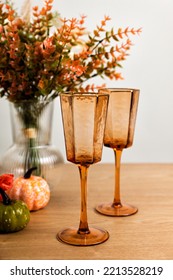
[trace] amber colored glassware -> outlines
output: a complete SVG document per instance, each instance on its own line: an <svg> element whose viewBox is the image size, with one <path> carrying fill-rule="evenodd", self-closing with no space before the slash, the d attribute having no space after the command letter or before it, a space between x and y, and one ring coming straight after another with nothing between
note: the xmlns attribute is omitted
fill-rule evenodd
<svg viewBox="0 0 173 280"><path fill-rule="evenodd" d="M115 186L114 197L113 202L107 203L103 203L97 206L96 209L99 213L110 216L128 216L134 214L138 211L137 207L127 204L121 202L120 193L120 173L121 157L123 149L132 146L133 142L135 126L137 111L139 95L140 90L134 89L123 88L121 89L111 88L109 89L101 89L99 93L109 93L109 101L107 117L105 132L104 137L104 145L114 150L115 158Z"/></svg>
<svg viewBox="0 0 173 280"><path fill-rule="evenodd" d="M61 107L66 149L67 160L77 165L79 169L81 185L81 208L79 228L68 228L61 231L57 234L58 240L73 245L83 246L99 244L107 240L109 236L108 232L103 229L93 227L89 229L87 218L87 175L89 166L100 161L102 156L103 142L106 119L107 110L109 95L107 94L83 93L62 93L60 96Z"/></svg>

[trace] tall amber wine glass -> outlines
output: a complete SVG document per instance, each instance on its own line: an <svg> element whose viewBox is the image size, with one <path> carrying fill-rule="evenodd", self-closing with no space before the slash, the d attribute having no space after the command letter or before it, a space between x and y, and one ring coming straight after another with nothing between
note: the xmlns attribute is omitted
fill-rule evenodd
<svg viewBox="0 0 173 280"><path fill-rule="evenodd" d="M123 149L132 146L134 134L136 117L138 104L139 94L139 90L135 89L129 89L125 88L119 89L114 88L110 89L104 89L100 90L100 93L109 93L109 101L107 118L104 139L104 145L113 149L115 156L115 186L114 197L113 202L107 203L103 203L97 206L96 210L102 214L112 216L128 216L136 213L139 210L134 206L127 204L121 202L120 193L120 173L121 157Z"/></svg>
<svg viewBox="0 0 173 280"><path fill-rule="evenodd" d="M62 93L60 96L61 107L66 149L67 160L77 165L79 169L81 185L81 208L79 228L68 228L63 230L58 233L57 238L66 243L73 245L83 246L99 244L107 240L109 236L108 232L102 229L93 227L89 229L87 218L87 172L90 165L99 162L101 159L102 153L104 132L106 119L107 110L109 95L107 94L83 93Z"/></svg>

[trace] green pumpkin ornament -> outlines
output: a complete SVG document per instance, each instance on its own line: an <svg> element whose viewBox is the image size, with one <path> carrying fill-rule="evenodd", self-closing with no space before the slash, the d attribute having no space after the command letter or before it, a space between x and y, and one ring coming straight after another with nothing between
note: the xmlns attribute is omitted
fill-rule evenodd
<svg viewBox="0 0 173 280"><path fill-rule="evenodd" d="M2 201L0 201L0 233L9 233L19 231L26 227L30 219L30 212L27 206L23 201L17 200L11 200L2 188L0 186L0 192L2 199Z"/></svg>

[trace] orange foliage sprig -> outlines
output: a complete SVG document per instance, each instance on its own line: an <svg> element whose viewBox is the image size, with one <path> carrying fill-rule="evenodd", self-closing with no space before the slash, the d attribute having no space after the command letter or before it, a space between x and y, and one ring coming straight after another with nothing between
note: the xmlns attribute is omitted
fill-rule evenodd
<svg viewBox="0 0 173 280"><path fill-rule="evenodd" d="M113 28L110 30L106 30L107 22L111 20L107 15L96 28L90 33L85 26L85 21L86 17L82 15L78 20L77 18L67 19L58 18L61 23L59 27L53 28L53 23L57 17L58 12L52 12L53 4L53 0L44 0L43 8L33 7L31 20L28 22L17 14L11 5L0 2L0 50L1 54L0 59L0 97L6 96L9 100L14 101L32 99L44 99L53 98L57 96L59 92L71 90L76 91L94 90L101 85L91 84L90 80L97 76L104 78L107 77L111 79L122 79L121 73L117 69L123 66L120 64L125 60L132 45L130 36L139 35L142 29L127 28L123 29L119 28L116 32Z"/></svg>

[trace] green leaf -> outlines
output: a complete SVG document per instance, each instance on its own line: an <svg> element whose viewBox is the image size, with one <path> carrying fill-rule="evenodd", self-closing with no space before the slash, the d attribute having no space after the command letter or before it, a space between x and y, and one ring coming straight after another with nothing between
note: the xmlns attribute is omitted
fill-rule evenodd
<svg viewBox="0 0 173 280"><path fill-rule="evenodd" d="M112 35L112 37L115 41L119 41L118 37L116 35Z"/></svg>

